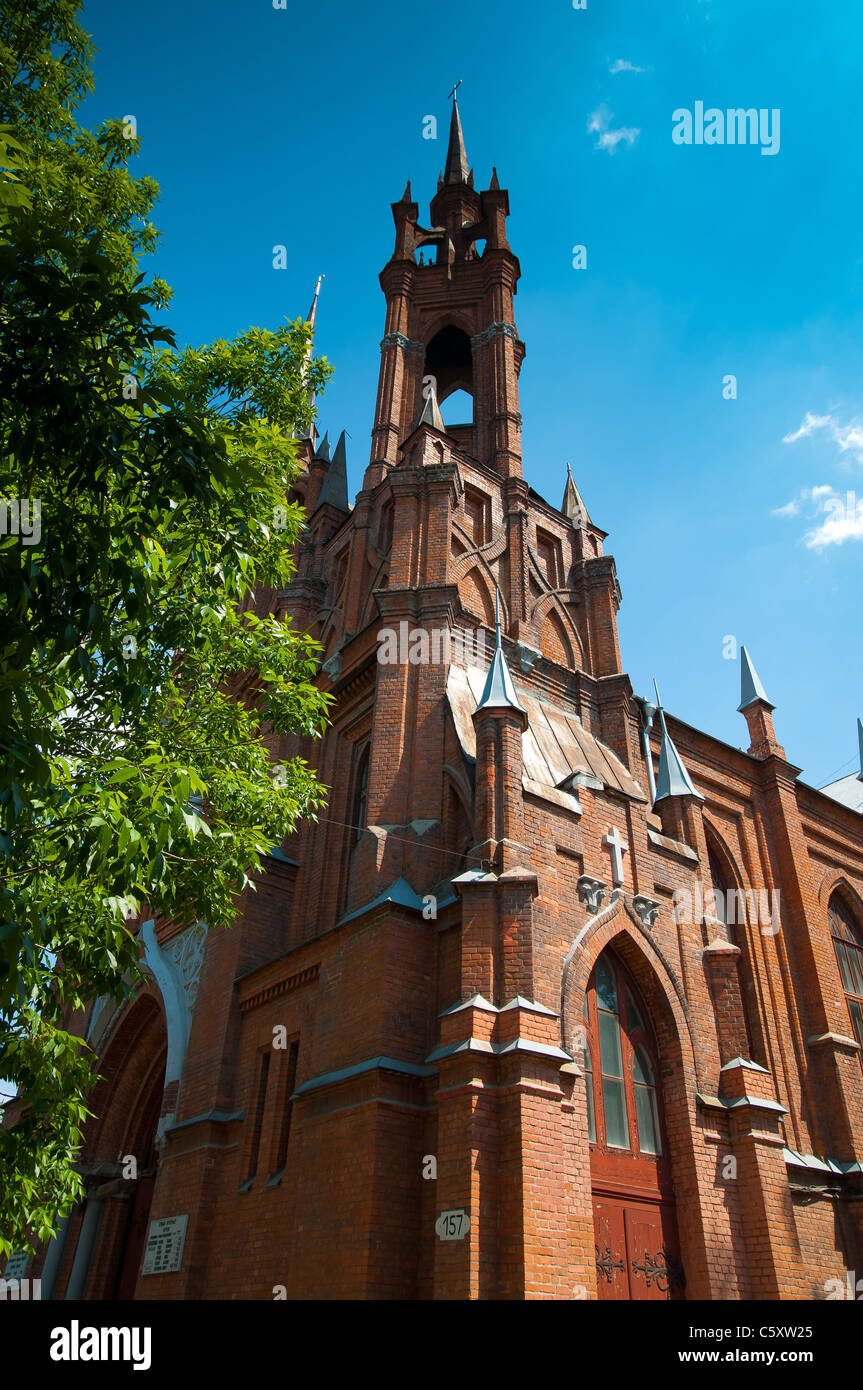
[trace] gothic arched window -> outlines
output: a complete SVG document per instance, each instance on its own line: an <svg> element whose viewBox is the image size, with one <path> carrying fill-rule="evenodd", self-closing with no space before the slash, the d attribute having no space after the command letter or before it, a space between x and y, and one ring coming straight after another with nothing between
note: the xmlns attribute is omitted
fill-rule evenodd
<svg viewBox="0 0 863 1390"><path fill-rule="evenodd" d="M366 744L359 756L355 776L353 814L351 823L355 830L355 838L359 840L365 828L370 752L370 743Z"/></svg>
<svg viewBox="0 0 863 1390"><path fill-rule="evenodd" d="M741 996L744 1023L749 1058L763 1063L764 1052L758 1020L757 995L742 914L740 908L744 895L735 888L717 850L708 837L707 846L711 893L705 895L705 913L713 916L722 924L727 938L739 947L741 954L738 961L737 973ZM732 933L731 927L740 928Z"/></svg>
<svg viewBox="0 0 863 1390"><path fill-rule="evenodd" d="M620 961L608 949L599 957L587 988L585 1001L586 1039L584 1051L584 1067L587 1083L588 1125L590 1142L605 1150L623 1150L658 1157L662 1154L661 1129L657 1096L658 1061L655 1040L645 1020L646 1012L637 999L635 989Z"/></svg>
<svg viewBox="0 0 863 1390"><path fill-rule="evenodd" d="M863 934L855 922L843 899L835 892L830 899L828 907L828 918L838 961L843 987L856 1041L863 1049Z"/></svg>
<svg viewBox="0 0 863 1390"><path fill-rule="evenodd" d="M708 865L710 876L713 902L707 904L709 911L712 907L714 916L727 928L728 922L728 884L726 876L717 854L708 841Z"/></svg>

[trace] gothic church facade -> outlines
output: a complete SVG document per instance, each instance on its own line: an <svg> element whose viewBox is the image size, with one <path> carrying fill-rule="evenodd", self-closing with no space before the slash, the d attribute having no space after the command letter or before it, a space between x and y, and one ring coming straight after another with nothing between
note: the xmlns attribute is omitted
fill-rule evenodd
<svg viewBox="0 0 863 1390"><path fill-rule="evenodd" d="M274 760L301 753L331 790L325 816L283 843L230 933L142 925L147 982L124 1008L98 1004L82 1024L99 1059L84 1161L88 1193L35 1267L46 1297L102 1299L811 1299L863 1264L863 782L851 777L822 793L805 785L776 738L770 701L744 652L741 711L750 732L747 753L723 744L635 695L620 658L616 567L570 476L560 509L531 489L522 464L519 375L525 351L513 314L520 265L507 240L508 195L496 180L476 191L455 102L446 164L424 229L409 186L394 207L395 249L380 278L387 307L370 460L353 507L348 503L344 444L302 442L304 471L292 492L309 516L292 585L267 601L322 642L321 684L336 697L326 737L273 747ZM459 389L473 398L472 420L445 427L438 404ZM123 1176L123 1155L137 1156L137 1179Z"/></svg>

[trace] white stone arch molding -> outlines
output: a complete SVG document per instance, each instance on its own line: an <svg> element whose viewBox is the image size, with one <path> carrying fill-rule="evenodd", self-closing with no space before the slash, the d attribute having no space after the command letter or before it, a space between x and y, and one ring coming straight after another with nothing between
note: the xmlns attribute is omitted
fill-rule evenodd
<svg viewBox="0 0 863 1390"><path fill-rule="evenodd" d="M200 921L182 931L162 947L157 940L154 919L143 923L141 931L146 963L162 994L165 1011L168 1044L165 1086L181 1080L189 1038L207 931L206 924Z"/></svg>
<svg viewBox="0 0 863 1390"><path fill-rule="evenodd" d="M580 1020L585 987L596 959L606 945L613 945L616 938L626 933L655 977L682 1047L685 1061L699 1086L698 1060L693 1038L689 1003L682 982L672 964L623 895L617 895L598 913L589 916L573 940L563 965L560 990L560 1012L561 1046L568 1051L573 1029ZM606 933L603 929L616 920L619 924L616 932ZM638 971L634 971L635 976L638 984Z"/></svg>

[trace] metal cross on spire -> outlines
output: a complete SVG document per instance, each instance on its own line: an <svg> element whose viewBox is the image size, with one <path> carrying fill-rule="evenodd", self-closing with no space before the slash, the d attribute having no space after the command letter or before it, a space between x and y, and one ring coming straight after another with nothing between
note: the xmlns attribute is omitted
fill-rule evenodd
<svg viewBox="0 0 863 1390"><path fill-rule="evenodd" d="M447 96L450 97L454 100L456 99L457 88L461 85L463 80L459 79L454 85L451 91Z"/></svg>

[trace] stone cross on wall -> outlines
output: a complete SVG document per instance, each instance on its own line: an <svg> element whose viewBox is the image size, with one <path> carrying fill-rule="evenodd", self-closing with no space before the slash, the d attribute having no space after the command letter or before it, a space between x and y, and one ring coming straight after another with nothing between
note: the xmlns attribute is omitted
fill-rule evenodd
<svg viewBox="0 0 863 1390"><path fill-rule="evenodd" d="M613 886L618 887L624 883L623 855L628 851L628 844L623 838L616 827L611 827L608 832L603 838L603 844L610 849L612 861L612 872Z"/></svg>

